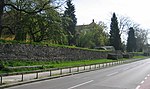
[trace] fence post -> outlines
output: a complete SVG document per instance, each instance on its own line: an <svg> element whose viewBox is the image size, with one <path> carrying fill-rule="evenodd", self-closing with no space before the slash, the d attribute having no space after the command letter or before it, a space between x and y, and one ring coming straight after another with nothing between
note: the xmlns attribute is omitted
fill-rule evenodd
<svg viewBox="0 0 150 89"><path fill-rule="evenodd" d="M90 66L90 71L91 69L91 64Z"/></svg>
<svg viewBox="0 0 150 89"><path fill-rule="evenodd" d="M2 79L3 81L2 76L2 74L1 76L0 74L1 80L0 84L4 83L3 82Z"/></svg>
<svg viewBox="0 0 150 89"><path fill-rule="evenodd" d="M36 79L38 79L38 71L36 74Z"/></svg>
<svg viewBox="0 0 150 89"><path fill-rule="evenodd" d="M69 67L69 73L71 73L71 67Z"/></svg>
<svg viewBox="0 0 150 89"><path fill-rule="evenodd" d="M84 71L85 69L85 64L84 66Z"/></svg>
<svg viewBox="0 0 150 89"><path fill-rule="evenodd" d="M95 70L96 68L96 63L95 65Z"/></svg>
<svg viewBox="0 0 150 89"><path fill-rule="evenodd" d="M50 74L48 75L52 76L52 70L50 70Z"/></svg>
<svg viewBox="0 0 150 89"><path fill-rule="evenodd" d="M62 68L60 68L60 75L62 75Z"/></svg>
<svg viewBox="0 0 150 89"><path fill-rule="evenodd" d="M79 65L77 68L77 72L79 72Z"/></svg>
<svg viewBox="0 0 150 89"><path fill-rule="evenodd" d="M22 75L21 81L25 80L24 79L23 76L23 72L21 75Z"/></svg>

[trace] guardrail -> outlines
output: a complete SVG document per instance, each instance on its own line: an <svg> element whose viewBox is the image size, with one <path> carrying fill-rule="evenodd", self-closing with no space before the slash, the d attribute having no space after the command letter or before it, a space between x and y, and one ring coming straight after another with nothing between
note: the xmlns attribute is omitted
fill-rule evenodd
<svg viewBox="0 0 150 89"><path fill-rule="evenodd" d="M114 62L104 63L99 64L97 63L98 64L84 65L71 67L57 68L49 69L41 70L26 72L12 73L8 73L0 74L0 85L6 84L7 83L18 82L25 81L33 79L37 79L45 77L57 77L66 75L73 74L77 73L86 72L99 69L108 67L117 65L125 63L128 63L140 60L141 59L133 59L129 60L122 60Z"/></svg>

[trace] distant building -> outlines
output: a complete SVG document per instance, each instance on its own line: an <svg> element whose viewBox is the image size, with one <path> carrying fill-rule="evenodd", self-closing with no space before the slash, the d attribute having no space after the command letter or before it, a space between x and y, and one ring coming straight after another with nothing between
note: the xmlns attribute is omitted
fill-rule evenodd
<svg viewBox="0 0 150 89"><path fill-rule="evenodd" d="M94 22L94 18L92 22L92 23L84 25L85 24L81 25L77 25L76 28L75 28L77 33L75 34L79 34L84 31L85 32L91 28L92 28L97 24Z"/></svg>

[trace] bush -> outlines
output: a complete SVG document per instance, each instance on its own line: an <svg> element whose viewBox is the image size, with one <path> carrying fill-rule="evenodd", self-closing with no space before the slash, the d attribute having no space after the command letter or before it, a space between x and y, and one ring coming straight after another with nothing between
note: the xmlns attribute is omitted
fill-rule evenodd
<svg viewBox="0 0 150 89"><path fill-rule="evenodd" d="M144 52L144 56L150 56L150 52Z"/></svg>
<svg viewBox="0 0 150 89"><path fill-rule="evenodd" d="M122 58L124 57L120 54L113 53L109 53L107 57L107 59L117 60Z"/></svg>
<svg viewBox="0 0 150 89"><path fill-rule="evenodd" d="M129 54L123 54L123 58L132 58L133 56L134 55L127 53Z"/></svg>
<svg viewBox="0 0 150 89"><path fill-rule="evenodd" d="M0 70L4 69L5 67L3 62L1 60L0 62Z"/></svg>

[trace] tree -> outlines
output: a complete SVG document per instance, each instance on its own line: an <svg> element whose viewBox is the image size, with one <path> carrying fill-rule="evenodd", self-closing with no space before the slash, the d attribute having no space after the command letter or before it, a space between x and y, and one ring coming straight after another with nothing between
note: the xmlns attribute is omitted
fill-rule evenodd
<svg viewBox="0 0 150 89"><path fill-rule="evenodd" d="M60 7L63 3L58 5L59 4L56 4L58 0L0 0L0 36L1 38L2 30L6 27L8 28L8 26L4 26L2 24L3 20L2 22L2 17L4 13L8 12L13 10L19 12L17 13L22 13L30 15L34 15L43 13L45 9L46 10L51 9L56 9ZM65 1L63 0L60 2ZM18 39L17 36L16 39ZM55 6L52 5L54 5L55 3ZM19 28L21 28L20 26ZM5 10L7 11L4 11Z"/></svg>
<svg viewBox="0 0 150 89"><path fill-rule="evenodd" d="M4 27L2 25L2 17L4 13L4 8L7 10L15 9L17 11L24 12L30 14L32 14L40 12L44 9L47 4L49 4L49 1L41 5L43 6L39 8L38 9L39 10L35 9L36 8L37 8L36 5L34 9L33 8L31 12L31 10L29 11L27 10L28 8L24 6L24 8L17 7L14 3L19 1L18 0L14 1L12 0L8 1L10 0L0 0L0 36L1 38L2 31ZM30 5L26 3L25 3L24 5ZM31 4L30 7L32 6L33 7Z"/></svg>
<svg viewBox="0 0 150 89"><path fill-rule="evenodd" d="M102 22L101 22L98 24L97 24L94 22L90 23L92 24L87 25L83 25L79 26L79 28L77 30L78 35L76 40L77 46L82 47L91 48L100 47L106 45L107 45L108 41L108 36L106 32L104 31L107 29L106 25Z"/></svg>
<svg viewBox="0 0 150 89"><path fill-rule="evenodd" d="M115 46L113 47L117 50L121 50L122 48L120 35L120 31L118 27L118 23L117 18L115 13L113 13L113 15L111 19L110 30L110 36L109 41L111 46Z"/></svg>
<svg viewBox="0 0 150 89"><path fill-rule="evenodd" d="M136 27L135 34L136 40L139 40L137 41L136 42L137 49L136 50L140 52L142 52L144 48L148 43L148 30L140 28L139 26L137 29Z"/></svg>
<svg viewBox="0 0 150 89"><path fill-rule="evenodd" d="M0 0L0 36L1 38L2 30L2 22L3 10L5 3L4 5L4 0Z"/></svg>
<svg viewBox="0 0 150 89"><path fill-rule="evenodd" d="M39 42L47 40L52 43L65 44L66 42L66 37L65 32L62 26L62 18L58 9L63 3L62 2L65 0L61 0L62 4L61 4L57 2L55 4L55 1L60 1L58 0L26 0L14 0L16 1L11 0L4 3L5 7L3 13L3 19L0 21L3 21L2 26L6 28L7 26L7 29L4 29L3 32L8 33L8 30L15 35L15 40L21 41L25 41L27 37L28 38L31 38L29 39L28 40L36 42ZM56 5L53 5L54 4Z"/></svg>
<svg viewBox="0 0 150 89"><path fill-rule="evenodd" d="M131 28L129 28L128 36L127 45L127 52L135 52L136 50L136 43L135 32L132 26Z"/></svg>
<svg viewBox="0 0 150 89"><path fill-rule="evenodd" d="M75 8L73 4L72 5L72 0L67 0L67 6L65 12L64 10L64 14L63 17L65 21L63 21L67 23L65 23L64 24L65 27L63 28L66 30L68 37L68 44L71 45L75 45L75 37L76 39L75 35L76 33L75 29L77 21L77 19L75 13ZM66 21L67 19L67 22Z"/></svg>

